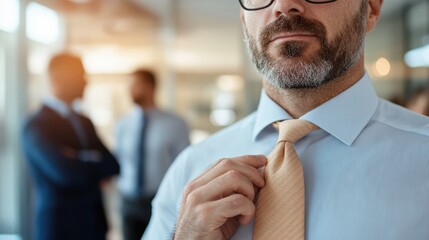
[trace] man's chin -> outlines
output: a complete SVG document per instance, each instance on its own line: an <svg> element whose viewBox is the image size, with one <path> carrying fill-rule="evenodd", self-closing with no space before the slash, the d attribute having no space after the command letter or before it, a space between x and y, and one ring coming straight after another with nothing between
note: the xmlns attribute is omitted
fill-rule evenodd
<svg viewBox="0 0 429 240"><path fill-rule="evenodd" d="M307 62L311 62L312 59L316 58L319 53L320 49L319 47L314 47L307 44L298 42L299 43L287 44L282 44L272 49L274 50L269 51L269 54L272 59L279 59L295 61Z"/></svg>
<svg viewBox="0 0 429 240"><path fill-rule="evenodd" d="M317 57L315 53L308 53L306 52L298 54L293 56L285 54L279 52L273 56L272 54L270 57L270 61L277 64L280 63L287 65L295 65L310 64L314 62Z"/></svg>
<svg viewBox="0 0 429 240"><path fill-rule="evenodd" d="M276 68L282 68L286 70L296 72L294 71L299 71L303 66L311 64L311 61L305 58L301 57L280 57L276 59L278 60L273 60L272 63L278 67Z"/></svg>
<svg viewBox="0 0 429 240"><path fill-rule="evenodd" d="M293 76L293 79L289 78L287 79L283 78L282 80L272 81L268 81L268 82L272 87L285 90L297 90L310 89L314 89L318 88L325 83L321 82L317 83L305 78L305 76L299 77L299 75L295 76Z"/></svg>

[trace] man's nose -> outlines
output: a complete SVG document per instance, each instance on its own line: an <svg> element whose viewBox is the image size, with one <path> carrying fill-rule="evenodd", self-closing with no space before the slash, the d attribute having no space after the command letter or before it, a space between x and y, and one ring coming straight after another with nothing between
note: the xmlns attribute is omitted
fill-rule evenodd
<svg viewBox="0 0 429 240"><path fill-rule="evenodd" d="M301 0L275 0L272 7L273 10L276 18L280 17L282 15L286 16L299 15L303 15L305 11L305 1Z"/></svg>

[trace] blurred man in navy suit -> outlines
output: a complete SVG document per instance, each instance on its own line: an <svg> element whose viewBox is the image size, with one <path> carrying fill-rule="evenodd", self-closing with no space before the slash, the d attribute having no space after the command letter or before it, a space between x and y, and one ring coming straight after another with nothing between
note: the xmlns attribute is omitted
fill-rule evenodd
<svg viewBox="0 0 429 240"><path fill-rule="evenodd" d="M36 191L34 232L35 240L86 240L99 240L106 239L107 223L102 202L100 187L102 182L119 173L119 167L115 158L106 148L100 140L90 120L74 111L72 102L82 97L86 83L84 67L79 57L66 53L60 53L52 58L49 65L49 75L51 87L51 96L44 99L42 108L30 118L26 124L23 133L23 148L27 158L33 178Z"/></svg>

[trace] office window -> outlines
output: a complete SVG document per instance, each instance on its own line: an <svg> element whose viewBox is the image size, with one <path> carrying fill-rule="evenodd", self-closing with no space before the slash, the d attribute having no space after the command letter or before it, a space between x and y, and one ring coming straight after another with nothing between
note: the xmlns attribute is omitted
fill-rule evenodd
<svg viewBox="0 0 429 240"><path fill-rule="evenodd" d="M5 89L6 77L5 58L5 53L3 48L1 46L0 48L0 124L2 124L4 123L4 119L5 101ZM1 130L1 126L0 128Z"/></svg>
<svg viewBox="0 0 429 240"><path fill-rule="evenodd" d="M6 66L5 52L4 48L0 45L0 161L2 160L5 153L5 145L6 135L5 128L6 130L5 123L6 125L5 116L5 111L6 91L5 92L6 84Z"/></svg>
<svg viewBox="0 0 429 240"><path fill-rule="evenodd" d="M11 33L16 31L18 29L19 21L19 1L17 0L0 0L0 30L3 31Z"/></svg>
<svg viewBox="0 0 429 240"><path fill-rule="evenodd" d="M60 36L60 30L61 24L59 15L53 10L42 5L33 2L28 5L27 10L27 37L32 40L44 44L52 44L58 41Z"/></svg>
<svg viewBox="0 0 429 240"><path fill-rule="evenodd" d="M406 34L407 42L407 51L408 51L405 55L404 59L407 64L410 68L409 76L410 80L416 80L419 82L428 82L429 77L429 73L428 69L429 65L429 18L428 14L429 12L429 1L423 1L414 4L407 10L406 15L407 17L406 22L407 36Z"/></svg>

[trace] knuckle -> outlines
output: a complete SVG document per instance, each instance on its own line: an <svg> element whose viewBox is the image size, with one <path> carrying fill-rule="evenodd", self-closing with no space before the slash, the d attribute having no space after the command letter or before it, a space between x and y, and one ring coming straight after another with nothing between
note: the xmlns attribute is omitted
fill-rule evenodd
<svg viewBox="0 0 429 240"><path fill-rule="evenodd" d="M245 204L247 200L248 199L244 196L240 194L234 194L232 198L232 202L234 206L241 206Z"/></svg>
<svg viewBox="0 0 429 240"><path fill-rule="evenodd" d="M190 182L185 186L183 192L183 194L186 198L195 188L195 183L196 182L192 181Z"/></svg>
<svg viewBox="0 0 429 240"><path fill-rule="evenodd" d="M207 204L200 204L202 205L198 205L195 209L197 213L198 219L198 221L203 222L207 220L211 215L211 207Z"/></svg>
<svg viewBox="0 0 429 240"><path fill-rule="evenodd" d="M238 183L238 180L239 182L242 178L242 176L240 172L236 170L230 170L229 172L228 170L228 174L227 172L229 178L234 182L231 183Z"/></svg>
<svg viewBox="0 0 429 240"><path fill-rule="evenodd" d="M254 162L255 160L255 155L244 155L243 158L244 158L246 163L248 164Z"/></svg>
<svg viewBox="0 0 429 240"><path fill-rule="evenodd" d="M219 164L226 160L226 158L220 158L222 159L218 159L216 163L217 164Z"/></svg>
<svg viewBox="0 0 429 240"><path fill-rule="evenodd" d="M225 158L223 158L219 160L219 167L228 169L232 167L233 161L231 159Z"/></svg>
<svg viewBox="0 0 429 240"><path fill-rule="evenodd" d="M198 194L194 192L192 192L188 195L187 195L186 199L186 203L189 205L193 206L198 204L200 198Z"/></svg>

